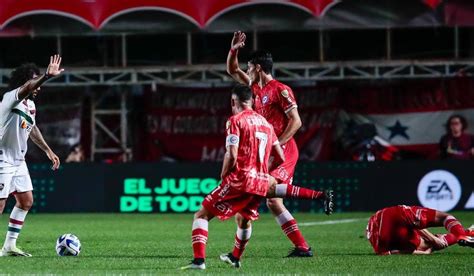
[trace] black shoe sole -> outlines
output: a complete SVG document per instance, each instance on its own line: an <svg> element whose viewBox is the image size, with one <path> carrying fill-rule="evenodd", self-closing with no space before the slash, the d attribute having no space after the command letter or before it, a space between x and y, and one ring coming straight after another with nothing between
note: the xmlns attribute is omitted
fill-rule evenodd
<svg viewBox="0 0 474 276"><path fill-rule="evenodd" d="M302 253L295 255L289 255L285 257L287 258L307 258L312 257L314 256L312 252L307 252L309 253Z"/></svg>
<svg viewBox="0 0 474 276"><path fill-rule="evenodd" d="M458 241L458 245L465 247L469 247L474 248L474 243L466 241L466 240L461 239L461 240Z"/></svg>

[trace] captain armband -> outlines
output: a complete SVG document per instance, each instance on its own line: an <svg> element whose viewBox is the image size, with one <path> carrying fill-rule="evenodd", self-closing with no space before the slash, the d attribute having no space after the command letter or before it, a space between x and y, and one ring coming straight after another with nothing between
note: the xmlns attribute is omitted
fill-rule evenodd
<svg viewBox="0 0 474 276"><path fill-rule="evenodd" d="M226 138L226 147L229 146L238 146L239 144L239 137L237 135L233 134L229 134Z"/></svg>

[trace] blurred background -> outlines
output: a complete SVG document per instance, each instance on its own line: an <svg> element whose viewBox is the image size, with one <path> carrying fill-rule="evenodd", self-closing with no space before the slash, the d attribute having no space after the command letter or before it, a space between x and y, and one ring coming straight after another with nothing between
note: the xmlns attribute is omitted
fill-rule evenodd
<svg viewBox="0 0 474 276"><path fill-rule="evenodd" d="M224 69L234 30L247 32L246 48L238 54L242 69L246 67L247 58L252 51L259 49L270 51L274 59L274 77L291 86L295 93L303 126L295 137L300 150L300 158L293 184L320 189L333 188L336 193L337 211L369 211L396 204L422 205L443 211L474 209L474 139L470 132L474 125L474 2L466 0L278 0L273 1L239 0L144 0L122 1L94 0L1 0L0 8L0 87L5 92L11 70L22 63L33 62L44 68L52 54L61 53L66 71L62 76L47 83L37 99L37 122L46 140L62 160L63 165L58 172L52 172L46 156L31 143L27 158L35 189L35 211L48 212L190 212L198 210L202 197L219 183L219 173L224 152L224 125L230 114L229 102L230 90L234 83ZM287 204L294 211L322 212L319 203L292 201Z"/></svg>

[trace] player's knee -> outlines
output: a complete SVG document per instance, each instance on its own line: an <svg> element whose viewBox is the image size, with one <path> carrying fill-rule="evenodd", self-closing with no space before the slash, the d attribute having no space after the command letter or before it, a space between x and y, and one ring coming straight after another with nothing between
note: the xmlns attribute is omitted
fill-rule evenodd
<svg viewBox="0 0 474 276"><path fill-rule="evenodd" d="M202 208L194 214L194 219L201 219L210 220L211 218L209 214L206 209Z"/></svg>
<svg viewBox="0 0 474 276"><path fill-rule="evenodd" d="M205 219L205 217L200 211L196 211L198 212L194 213L194 219Z"/></svg>
<svg viewBox="0 0 474 276"><path fill-rule="evenodd" d="M275 184L271 183L269 186L266 196L267 198L271 198L275 197L275 186L276 188Z"/></svg>
<svg viewBox="0 0 474 276"><path fill-rule="evenodd" d="M442 226L447 217L451 215L450 214L439 211L436 211L434 219L434 223L438 224L436 225Z"/></svg>
<svg viewBox="0 0 474 276"><path fill-rule="evenodd" d="M240 214L236 214L235 219L237 224L239 228L244 229L248 229L251 225L251 221L250 221L245 218Z"/></svg>
<svg viewBox="0 0 474 276"><path fill-rule="evenodd" d="M238 227L239 225L239 228L243 229L247 229L251 227L251 221L244 219L239 223Z"/></svg>
<svg viewBox="0 0 474 276"><path fill-rule="evenodd" d="M272 176L270 175L269 183L269 187L266 196L268 198L274 198L275 196L276 186L278 183L276 179Z"/></svg>
<svg viewBox="0 0 474 276"><path fill-rule="evenodd" d="M21 202L17 202L16 207L17 207L25 211L29 211L33 205L33 198L29 199L23 200Z"/></svg>
<svg viewBox="0 0 474 276"><path fill-rule="evenodd" d="M276 211L278 211L285 208L284 207L282 200L279 198L268 198L267 201L267 207L274 213Z"/></svg>

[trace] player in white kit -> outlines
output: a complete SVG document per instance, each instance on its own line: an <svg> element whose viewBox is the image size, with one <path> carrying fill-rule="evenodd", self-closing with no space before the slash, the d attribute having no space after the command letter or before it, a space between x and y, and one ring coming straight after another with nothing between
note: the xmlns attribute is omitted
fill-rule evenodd
<svg viewBox="0 0 474 276"><path fill-rule="evenodd" d="M52 163L52 169L57 170L60 164L58 156L49 148L35 122L36 109L33 100L38 93L42 84L50 78L59 75L64 70L60 68L61 58L58 54L50 58L50 63L45 74L41 75L35 64L25 64L13 70L9 83L9 92L4 93L0 105L0 214L3 213L6 201L10 194L14 195L16 202L10 216L6 238L0 256L23 256L28 257L32 255L17 248L16 242L26 216L33 203L32 185L25 159L25 155L27 151L27 141L30 136L35 144L44 151Z"/></svg>

